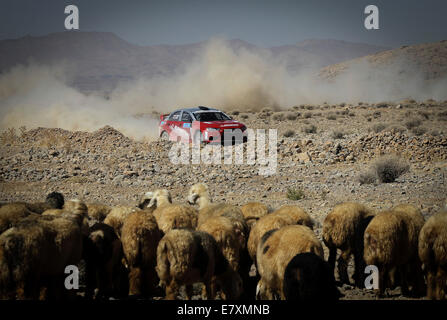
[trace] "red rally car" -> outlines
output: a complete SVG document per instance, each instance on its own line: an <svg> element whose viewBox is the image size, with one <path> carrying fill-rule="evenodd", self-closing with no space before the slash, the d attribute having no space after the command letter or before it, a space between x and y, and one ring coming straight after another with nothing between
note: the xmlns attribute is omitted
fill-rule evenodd
<svg viewBox="0 0 447 320"><path fill-rule="evenodd" d="M216 142L225 142L246 141L247 134L245 125L233 119L222 111L202 106L194 108L188 108L176 110L169 114L164 114L160 116L159 131L159 137L164 140L205 143Z"/></svg>

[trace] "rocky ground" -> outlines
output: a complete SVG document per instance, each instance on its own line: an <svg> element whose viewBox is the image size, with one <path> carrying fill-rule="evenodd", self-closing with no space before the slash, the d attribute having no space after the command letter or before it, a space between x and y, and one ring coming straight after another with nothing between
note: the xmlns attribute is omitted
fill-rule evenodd
<svg viewBox="0 0 447 320"><path fill-rule="evenodd" d="M174 201L185 202L188 187L197 182L208 183L213 201L225 201L240 205L250 201L262 201L273 209L285 204L295 204L307 210L317 222L316 234L321 238L321 226L325 216L336 204L345 201L359 201L377 210L385 209L400 203L411 203L420 208L426 218L437 212L446 205L447 169L447 102L405 100L399 103L319 105L301 105L281 112L266 108L258 111L239 112L236 108L232 113L235 118L245 123L251 129L278 129L278 162L275 174L267 176L259 175L259 164L220 164L206 165L170 163L169 152L174 143L159 141L136 141L123 135L111 127L105 127L93 132L72 132L59 129L8 130L2 133L0 151L0 202L13 201L34 201L43 199L47 193L56 190L61 192L68 198L81 198L86 201L113 204L134 204L142 192L167 187L172 193ZM358 180L361 174L368 176L376 158L387 154L395 154L405 163L409 163L409 170L392 183ZM376 299L371 292L344 286L341 290L347 299ZM399 289L390 292L389 299L402 299Z"/></svg>

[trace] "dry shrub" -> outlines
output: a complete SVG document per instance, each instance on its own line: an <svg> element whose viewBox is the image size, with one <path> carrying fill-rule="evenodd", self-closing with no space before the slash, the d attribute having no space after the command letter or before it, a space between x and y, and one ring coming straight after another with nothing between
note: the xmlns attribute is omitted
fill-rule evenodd
<svg viewBox="0 0 447 320"><path fill-rule="evenodd" d="M413 118L414 119L410 119L405 122L405 126L410 130L417 127L421 125L422 123L421 119Z"/></svg>
<svg viewBox="0 0 447 320"><path fill-rule="evenodd" d="M419 111L418 112L419 115L427 120L430 118L430 113L426 111L421 110Z"/></svg>
<svg viewBox="0 0 447 320"><path fill-rule="evenodd" d="M424 134L425 132L426 134L427 129L423 127L416 127L411 130L411 132L416 136L420 136Z"/></svg>
<svg viewBox="0 0 447 320"><path fill-rule="evenodd" d="M309 134L313 134L317 132L317 127L314 125L308 125L303 128L303 132Z"/></svg>
<svg viewBox="0 0 447 320"><path fill-rule="evenodd" d="M373 168L376 175L380 182L385 183L389 183L393 182L400 176L405 173L409 171L409 164L398 157L394 155L388 155L380 157L374 164Z"/></svg>
<svg viewBox="0 0 447 320"><path fill-rule="evenodd" d="M387 126L386 131L402 133L406 132L407 130L406 128L400 125L392 125L388 127Z"/></svg>
<svg viewBox="0 0 447 320"><path fill-rule="evenodd" d="M292 120L292 121L297 119L298 115L297 113L289 112L286 115L286 119L288 120Z"/></svg>
<svg viewBox="0 0 447 320"><path fill-rule="evenodd" d="M380 111L376 111L372 114L373 118L377 118L381 117L381 112Z"/></svg>
<svg viewBox="0 0 447 320"><path fill-rule="evenodd" d="M308 119L312 117L312 112L305 112L307 113L303 113L305 114L303 115L305 119Z"/></svg>
<svg viewBox="0 0 447 320"><path fill-rule="evenodd" d="M279 121L283 121L284 119L284 113L280 112L275 113L272 117L274 119L272 120Z"/></svg>
<svg viewBox="0 0 447 320"><path fill-rule="evenodd" d="M332 134L332 138L335 139L344 139L344 133L340 131L334 131Z"/></svg>
<svg viewBox="0 0 447 320"><path fill-rule="evenodd" d="M447 111L441 111L443 112L439 112L438 115L438 120L442 120L443 121L447 120Z"/></svg>
<svg viewBox="0 0 447 320"><path fill-rule="evenodd" d="M286 132L285 130L284 137L291 137L295 135L295 131L293 130L287 130Z"/></svg>
<svg viewBox="0 0 447 320"><path fill-rule="evenodd" d="M287 191L287 197L288 199L296 201L305 198L305 194L304 194L303 190L299 189L295 189L289 188Z"/></svg>
<svg viewBox="0 0 447 320"><path fill-rule="evenodd" d="M370 131L372 131L376 133L378 133L384 130L384 129L388 126L382 123L377 123L373 125L370 129Z"/></svg>
<svg viewBox="0 0 447 320"><path fill-rule="evenodd" d="M365 172L359 174L357 178L358 181L361 185L366 184L371 184L376 182L377 178L377 177L374 171L369 170Z"/></svg>

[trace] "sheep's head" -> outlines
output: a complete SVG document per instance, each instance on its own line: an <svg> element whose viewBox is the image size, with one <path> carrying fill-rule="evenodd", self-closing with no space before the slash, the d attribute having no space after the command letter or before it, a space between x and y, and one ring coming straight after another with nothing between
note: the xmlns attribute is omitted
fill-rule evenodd
<svg viewBox="0 0 447 320"><path fill-rule="evenodd" d="M61 193L57 192L53 192L49 194L48 194L46 198L46 202L51 208L58 209L62 209L62 208L64 205L64 197Z"/></svg>
<svg viewBox="0 0 447 320"><path fill-rule="evenodd" d="M139 204L138 202L138 206L140 209L144 209L148 207L149 207L150 202L152 199L154 195L154 193L152 192L146 192L140 199Z"/></svg>
<svg viewBox="0 0 447 320"><path fill-rule="evenodd" d="M159 189L154 192L152 197L148 205L147 204L147 208L155 208L160 206L164 204L172 203L172 198L170 192L166 189Z"/></svg>
<svg viewBox="0 0 447 320"><path fill-rule="evenodd" d="M196 204L199 198L204 197L208 197L208 188L206 184L201 183L197 183L190 188L187 200L192 205Z"/></svg>

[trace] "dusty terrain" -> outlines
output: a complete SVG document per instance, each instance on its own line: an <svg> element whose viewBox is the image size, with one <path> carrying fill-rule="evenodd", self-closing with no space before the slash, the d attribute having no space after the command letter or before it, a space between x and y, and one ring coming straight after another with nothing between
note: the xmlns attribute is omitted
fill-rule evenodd
<svg viewBox="0 0 447 320"><path fill-rule="evenodd" d="M295 204L307 210L318 223L316 233L321 239L321 225L327 213L338 203L345 201L359 201L376 210L386 209L399 203L410 203L420 207L426 219L446 205L447 181L447 102L432 101L417 102L409 100L397 103L321 105L301 105L279 112L266 109L256 112L233 112L233 117L245 123L251 129L278 129L278 166L275 175L263 176L258 174L259 165L173 165L167 156L173 142L151 141L135 141L109 126L90 133L41 128L4 131L1 136L0 155L0 202L23 200L28 201L41 200L51 191L61 191L67 199L81 198L89 202L100 202L108 204L133 204L143 192L160 188L169 188L176 202L185 202L188 187L199 181L208 183L213 201L225 201L240 205L250 201L261 201L273 209L285 204ZM392 183L379 183L361 184L358 179L359 174L367 172L374 160L382 154L396 154L410 165L410 170ZM347 299L376 299L371 292L346 286L341 289ZM398 288L390 293L390 299L403 299ZM289 189L298 195L294 200L287 197Z"/></svg>

